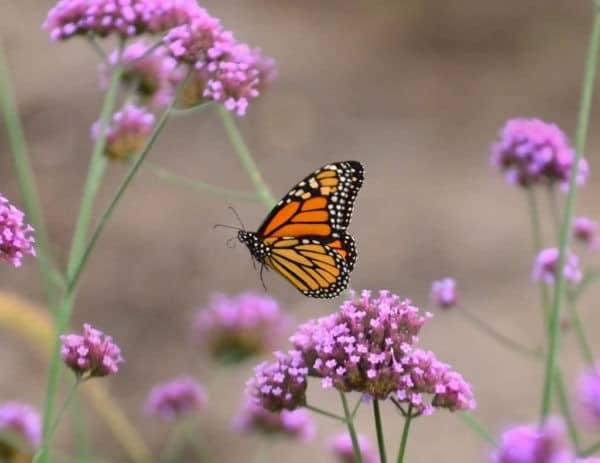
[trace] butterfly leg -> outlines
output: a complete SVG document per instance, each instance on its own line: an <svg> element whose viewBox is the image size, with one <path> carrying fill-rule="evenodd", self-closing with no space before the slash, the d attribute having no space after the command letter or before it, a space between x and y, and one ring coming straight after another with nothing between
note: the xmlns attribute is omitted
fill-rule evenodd
<svg viewBox="0 0 600 463"><path fill-rule="evenodd" d="M264 263L261 263L260 274L260 279L264 289L267 293L267 288L264 281L263 276L263 271L266 267L267 271L269 270Z"/></svg>

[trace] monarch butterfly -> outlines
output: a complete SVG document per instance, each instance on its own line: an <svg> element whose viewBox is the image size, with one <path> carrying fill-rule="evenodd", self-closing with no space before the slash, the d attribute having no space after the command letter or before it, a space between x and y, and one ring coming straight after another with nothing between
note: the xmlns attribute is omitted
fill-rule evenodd
<svg viewBox="0 0 600 463"><path fill-rule="evenodd" d="M344 161L325 165L308 176L291 189L276 205L256 232L239 230L237 238L248 247L252 257L261 264L261 280L264 266L275 270L306 296L321 298L335 297L346 288L357 257L355 241L346 231L351 219L355 199L364 179L364 168L358 161Z"/></svg>

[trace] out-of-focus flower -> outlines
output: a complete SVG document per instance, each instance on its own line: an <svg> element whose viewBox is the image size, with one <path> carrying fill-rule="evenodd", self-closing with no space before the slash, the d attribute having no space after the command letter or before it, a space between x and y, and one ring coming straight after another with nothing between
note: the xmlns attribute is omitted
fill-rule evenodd
<svg viewBox="0 0 600 463"><path fill-rule="evenodd" d="M554 284L558 264L559 252L558 248L548 248L543 250L536 256L532 273L532 277L534 281L546 283L548 286ZM564 274L565 280L575 284L579 282L583 279L583 274L579 266L579 258L573 253L569 251L567 257L564 267Z"/></svg>
<svg viewBox="0 0 600 463"><path fill-rule="evenodd" d="M27 254L34 256L36 255L34 245L35 240L32 234L34 228L24 222L25 216L23 212L9 202L5 197L0 194L0 260L11 263L16 267L22 266L22 258Z"/></svg>
<svg viewBox="0 0 600 463"><path fill-rule="evenodd" d="M506 179L509 183L527 187L537 184L544 184L551 185L558 182L563 189L567 187L570 177L575 157L575 153L566 136L557 125L544 122L538 119L515 118L507 121L499 134L500 140L493 145L491 163L504 173ZM589 169L586 159L580 159L577 180L577 185L584 185Z"/></svg>
<svg viewBox="0 0 600 463"><path fill-rule="evenodd" d="M598 365L585 371L579 376L575 401L577 405L577 415L581 422L594 429L600 429L600 368Z"/></svg>
<svg viewBox="0 0 600 463"><path fill-rule="evenodd" d="M91 34L103 37L114 34L124 38L140 35L146 32L153 33L164 31L176 26L190 22L195 16L201 14L202 10L194 0L60 0L49 12L47 17L42 27L49 32L52 41L64 40L77 35Z"/></svg>
<svg viewBox="0 0 600 463"><path fill-rule="evenodd" d="M457 304L458 296L456 289L456 281L452 278L445 278L433 282L431 287L430 298L436 305L442 309L448 309Z"/></svg>
<svg viewBox="0 0 600 463"><path fill-rule="evenodd" d="M148 414L155 416L167 421L171 421L175 420L183 415L192 413L198 411L203 408L207 400L204 390L196 381L189 377L183 377L155 386L151 391L146 403L146 410Z"/></svg>
<svg viewBox="0 0 600 463"><path fill-rule="evenodd" d="M519 426L509 429L502 435L500 444L498 449L492 453L491 458L492 463L572 463L574 458L573 454L566 446L565 432L563 423L557 418L551 418L541 430L539 426Z"/></svg>
<svg viewBox="0 0 600 463"><path fill-rule="evenodd" d="M41 422L39 413L30 406L17 402L7 402L0 405L0 461L9 461L25 451L33 451L39 447L41 438Z"/></svg>
<svg viewBox="0 0 600 463"><path fill-rule="evenodd" d="M106 131L106 140L105 155L112 160L126 161L132 156L139 153L143 148L153 128L155 118L153 114L142 107L138 107L132 104L127 104L121 111L117 112L113 115L111 123ZM92 136L95 140L99 135L100 125L97 121L92 127Z"/></svg>
<svg viewBox="0 0 600 463"><path fill-rule="evenodd" d="M107 336L87 323L83 325L83 335L72 334L64 335L60 337L62 344L61 354L64 362L67 366L73 370L78 377L101 377L118 372L118 365L123 362L120 348L113 342L112 337Z"/></svg>
<svg viewBox="0 0 600 463"><path fill-rule="evenodd" d="M306 403L306 394L308 369L305 364L301 353L297 351L290 351L286 354L276 351L276 362L272 363L264 362L255 367L255 375L246 383L248 396L257 404L269 411L276 412L283 410L293 410Z"/></svg>
<svg viewBox="0 0 600 463"><path fill-rule="evenodd" d="M343 433L332 439L329 444L329 448L339 463L356 463L351 436L347 433ZM367 437L359 433L357 436L358 443L361 453L363 463L378 463L379 459L372 447Z"/></svg>
<svg viewBox="0 0 600 463"><path fill-rule="evenodd" d="M175 91L175 82L182 77L176 68L176 61L169 55L164 47L157 47L150 51L151 47L144 38L127 45L120 60L126 66L121 80L127 85L132 86L137 95L141 97L144 102L153 107L160 107L168 105L173 99ZM102 88L107 88L109 77L109 66L103 63L100 67L100 83ZM119 52L115 49L109 56L108 61L111 66L117 65Z"/></svg>
<svg viewBox="0 0 600 463"><path fill-rule="evenodd" d="M600 235L599 237L600 224L587 217L582 216L574 219L574 221L572 229L574 238L587 246L588 248L596 250L600 248Z"/></svg>
<svg viewBox="0 0 600 463"><path fill-rule="evenodd" d="M272 298L250 292L246 292L234 297L219 295L213 297L208 308L202 309L198 312L195 325L197 336L213 355L223 361L235 362L240 361L248 357L273 350L283 338L289 325L288 320L282 315L278 303Z"/></svg>
<svg viewBox="0 0 600 463"><path fill-rule="evenodd" d="M279 412L272 412L265 409L256 403L253 399L249 399L242 406L240 411L234 420L233 427L237 431L245 433L262 433L270 435L282 435L297 439L303 442L307 442L313 439L316 431L314 423L309 413L305 409L289 410L283 410Z"/></svg>
<svg viewBox="0 0 600 463"><path fill-rule="evenodd" d="M374 398L387 399L392 393L398 401L409 404L413 414L430 414L436 406L454 411L475 408L475 403L470 386L459 373L450 370L449 366L439 361L433 353L414 348L420 330L431 314L420 315L418 309L407 300L403 300L387 291L380 291L379 296L371 299L371 291L364 291L358 300L353 292L350 299L344 302L339 312L307 323L301 326L296 334L290 338L295 348L301 352L305 362L310 368L310 375L322 378L322 387L333 387L345 392L355 391L368 394ZM431 395L431 400L427 403L425 395Z"/></svg>

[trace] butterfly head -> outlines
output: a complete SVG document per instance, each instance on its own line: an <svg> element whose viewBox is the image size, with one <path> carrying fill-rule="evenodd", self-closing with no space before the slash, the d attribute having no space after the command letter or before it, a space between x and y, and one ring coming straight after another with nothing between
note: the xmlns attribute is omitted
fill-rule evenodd
<svg viewBox="0 0 600 463"><path fill-rule="evenodd" d="M239 230L237 236L239 241L247 246L250 251L251 255L258 261L262 263L265 257L269 256L269 249L259 237L256 233L243 230Z"/></svg>

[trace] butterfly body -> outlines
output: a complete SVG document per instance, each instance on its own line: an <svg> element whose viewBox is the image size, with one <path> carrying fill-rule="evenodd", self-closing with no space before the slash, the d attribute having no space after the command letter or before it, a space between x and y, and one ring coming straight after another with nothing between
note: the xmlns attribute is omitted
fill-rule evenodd
<svg viewBox="0 0 600 463"><path fill-rule="evenodd" d="M364 174L362 165L357 160L326 164L297 184L274 208L256 232L242 230L238 232L238 239L247 246L251 254L261 265L275 270L305 295L313 297L334 297L347 287L350 275L356 260L356 248L354 240L346 231L351 219L355 197L363 182Z"/></svg>

